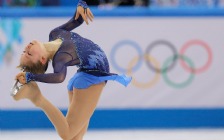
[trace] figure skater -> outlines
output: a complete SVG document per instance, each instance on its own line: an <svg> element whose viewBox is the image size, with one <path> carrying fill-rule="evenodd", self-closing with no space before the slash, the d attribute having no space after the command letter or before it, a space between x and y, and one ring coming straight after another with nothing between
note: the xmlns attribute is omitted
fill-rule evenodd
<svg viewBox="0 0 224 140"><path fill-rule="evenodd" d="M72 18L66 23L52 30L49 35L49 42L43 43L36 40L31 41L25 48L21 56L19 68L24 70L17 75L16 78L23 86L14 97L15 100L28 99L36 106L42 109L54 126L60 137L64 140L82 140L83 136L87 130L90 119L95 109L100 96L103 89L108 80L114 80L126 86L131 82L131 78L124 75L119 75L111 73L110 74L108 61L106 56L102 49L98 45L87 39L82 37L76 33L70 31L83 24L84 20L88 26L89 20L92 21L94 17L88 6L84 1L80 0L78 3L76 12ZM75 74L70 80L67 87L69 99L69 105L67 114L64 116L61 111L49 102L41 93L36 81L48 83L59 83L63 82L66 76L67 66L76 66L79 68ZM48 67L48 61L52 59L53 73L45 73Z"/></svg>

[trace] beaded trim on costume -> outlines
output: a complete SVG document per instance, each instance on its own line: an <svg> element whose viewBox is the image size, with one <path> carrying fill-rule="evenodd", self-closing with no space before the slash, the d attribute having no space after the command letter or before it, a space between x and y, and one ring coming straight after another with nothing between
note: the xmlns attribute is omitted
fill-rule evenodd
<svg viewBox="0 0 224 140"><path fill-rule="evenodd" d="M79 0L78 5L79 6L81 6L86 9L88 8L88 6L85 1Z"/></svg>

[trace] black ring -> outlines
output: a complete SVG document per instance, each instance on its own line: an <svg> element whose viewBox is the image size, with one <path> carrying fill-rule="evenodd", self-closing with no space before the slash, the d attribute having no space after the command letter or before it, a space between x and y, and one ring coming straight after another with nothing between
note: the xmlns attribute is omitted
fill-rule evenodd
<svg viewBox="0 0 224 140"><path fill-rule="evenodd" d="M87 14L87 8L84 8L84 14Z"/></svg>
<svg viewBox="0 0 224 140"><path fill-rule="evenodd" d="M160 40L156 41L150 44L147 48L145 52L145 56L150 56L150 52L151 52L153 48L160 44L163 44L169 47L172 51L174 55L173 59L172 61L174 62L170 63L170 65L162 69L154 67L152 63L150 61L146 61L147 66L154 71L158 73L161 73L166 72L170 70L175 66L177 58L176 58L178 55L178 53L174 45L171 43L167 41L163 40Z"/></svg>

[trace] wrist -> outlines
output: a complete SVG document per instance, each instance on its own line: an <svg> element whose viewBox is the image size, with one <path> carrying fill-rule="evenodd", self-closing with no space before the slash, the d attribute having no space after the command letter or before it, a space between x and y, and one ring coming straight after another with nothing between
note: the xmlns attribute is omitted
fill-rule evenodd
<svg viewBox="0 0 224 140"><path fill-rule="evenodd" d="M83 0L79 0L78 5L79 6L81 6L86 9L87 7L88 9L88 7L87 3Z"/></svg>
<svg viewBox="0 0 224 140"><path fill-rule="evenodd" d="M25 75L26 83L30 83L28 82L33 81L33 74L29 72L26 72Z"/></svg>

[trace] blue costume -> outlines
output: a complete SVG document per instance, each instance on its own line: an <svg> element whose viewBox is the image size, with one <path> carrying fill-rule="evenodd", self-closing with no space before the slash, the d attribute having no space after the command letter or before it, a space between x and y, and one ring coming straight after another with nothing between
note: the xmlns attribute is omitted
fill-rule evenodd
<svg viewBox="0 0 224 140"><path fill-rule="evenodd" d="M61 39L62 43L52 59L52 63L54 71L54 73L39 74L35 74L27 72L26 77L27 82L32 81L36 81L48 83L58 83L63 82L66 76L67 68L68 66L72 66L76 65L79 68L77 72L70 80L67 86L68 90L72 91L74 87L78 89L83 89L87 88L92 85L100 83L109 80L114 80L126 86L131 82L131 78L124 75L119 75L110 73L108 60L103 50L96 44L90 40L82 37L76 33L70 31L79 26L83 23L83 19L80 14L79 19L75 20L75 14L68 22L58 27L51 31L49 37L49 42L57 39ZM82 6L84 9L88 8L87 4L83 1L79 1L78 6Z"/></svg>

